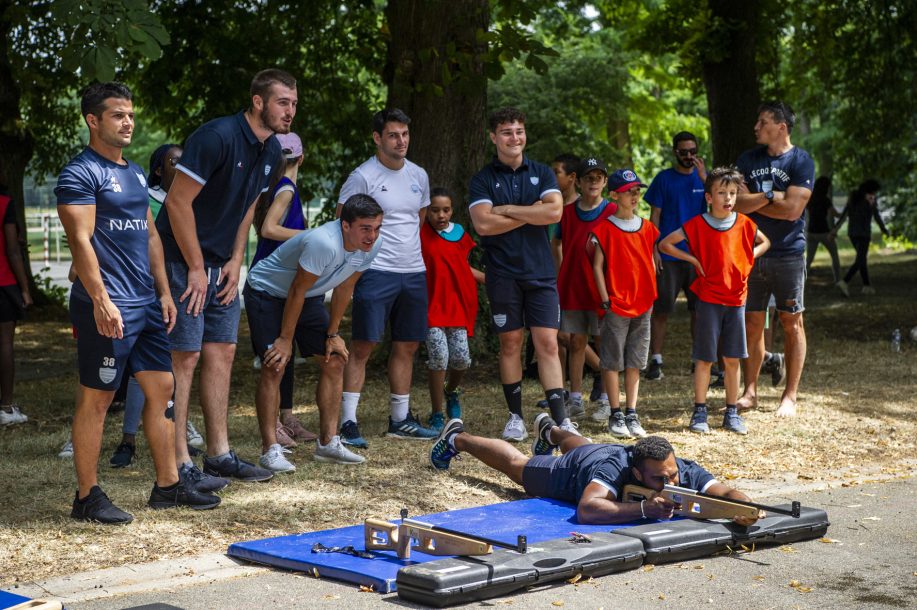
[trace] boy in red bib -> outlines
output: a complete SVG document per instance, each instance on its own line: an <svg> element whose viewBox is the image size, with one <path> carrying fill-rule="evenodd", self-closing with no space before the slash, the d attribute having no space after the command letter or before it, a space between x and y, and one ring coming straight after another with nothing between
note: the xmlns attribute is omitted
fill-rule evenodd
<svg viewBox="0 0 917 610"><path fill-rule="evenodd" d="M610 195L617 205L615 213L593 229L592 238L596 247L593 262L593 273L601 303L598 313L602 319L600 337L600 360L604 384L610 403L609 431L615 436L625 438L646 436L636 412L640 372L647 364L650 334L650 315L657 291L653 249L660 233L653 224L634 214L644 185L631 169L616 170L608 179ZM625 375L626 414L621 412L618 373L623 370Z"/></svg>
<svg viewBox="0 0 917 610"><path fill-rule="evenodd" d="M747 434L747 428L737 409L739 382L739 359L748 358L744 318L748 278L756 259L770 247L770 242L749 218L734 211L736 197L744 177L736 169L721 167L710 172L705 183L705 197L711 211L695 217L658 243L661 252L691 263L696 267L698 276L690 287L698 297L692 358L695 362L694 379L695 405L689 430L699 433L708 433L706 397L712 363L717 360L717 345L721 347L725 369L726 411L723 422L723 429L741 434ZM689 253L674 247L682 241L687 241Z"/></svg>

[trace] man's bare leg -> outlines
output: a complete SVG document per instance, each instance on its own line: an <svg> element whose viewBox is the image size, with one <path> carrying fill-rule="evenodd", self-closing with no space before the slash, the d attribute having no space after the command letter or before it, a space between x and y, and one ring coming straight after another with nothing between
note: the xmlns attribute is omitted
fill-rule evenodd
<svg viewBox="0 0 917 610"><path fill-rule="evenodd" d="M315 361L321 371L316 390L316 401L319 413L319 442L326 447L330 443L333 436L337 435L340 415L340 410L345 364L342 358L335 355L326 363L324 356L316 356Z"/></svg>
<svg viewBox="0 0 917 610"><path fill-rule="evenodd" d="M114 396L115 391L99 390L79 385L76 406L73 420L71 437L74 451L73 458L77 478L79 499L87 498L93 486L98 485L97 471L105 418L109 406Z"/></svg>
<svg viewBox="0 0 917 610"><path fill-rule="evenodd" d="M784 332L784 346L787 370L786 386L782 395L780 405L776 413L776 417L795 417L797 410L797 395L807 351L807 342L803 322L803 316L802 312L794 314L779 311L779 316Z"/></svg>
<svg viewBox="0 0 917 610"><path fill-rule="evenodd" d="M260 433L262 441L262 453L267 452L271 446L277 443L276 434L276 423L279 411L280 399L280 386L285 370L278 371L273 367L262 364L256 394L256 409ZM286 366L293 366L292 361Z"/></svg>
<svg viewBox="0 0 917 610"><path fill-rule="evenodd" d="M200 352L178 351L171 351L175 383L174 408L175 418L175 430L180 432L175 433L175 453L178 465L191 462L187 447L187 441L185 431L188 420L190 393L196 367L200 358Z"/></svg>
<svg viewBox="0 0 917 610"><path fill-rule="evenodd" d="M414 355L418 348L420 342L412 341L391 341L391 351L388 364L388 371L390 390L392 394L406 395L410 393L412 380Z"/></svg>
<svg viewBox="0 0 917 610"><path fill-rule="evenodd" d="M498 334L500 344L499 365L500 377L501 383L506 384L518 382L522 379L521 351L523 338L523 330L522 328ZM539 373L542 365L540 355L538 361ZM556 353L556 341L555 343L555 355ZM532 339L534 343L534 334Z"/></svg>
<svg viewBox="0 0 917 610"><path fill-rule="evenodd" d="M522 484L522 472L529 459L509 443L500 439L493 439L475 436L463 431L455 435L452 442L455 449L461 452L466 452L484 463L491 468L499 471L506 475L517 484Z"/></svg>
<svg viewBox="0 0 917 610"><path fill-rule="evenodd" d="M344 369L343 392L356 393L361 392L365 381L365 369L369 358L376 344L375 342L353 339L349 351L349 357Z"/></svg>
<svg viewBox="0 0 917 610"><path fill-rule="evenodd" d="M533 327L530 329L537 357L539 376L542 386L545 390L564 387L564 383L559 358L557 342L557 330L543 327ZM521 379L521 364L519 364L520 377ZM518 349L516 358L518 362Z"/></svg>
<svg viewBox="0 0 917 610"><path fill-rule="evenodd" d="M743 374L745 382L745 387L743 395L737 402L738 411L743 411L757 408L757 381L764 355L764 324L766 312L762 311L746 312L745 316L747 347L749 356L743 362Z"/></svg>
<svg viewBox="0 0 917 610"><path fill-rule="evenodd" d="M157 371L143 371L135 374L135 378L143 391L145 400L142 416L144 431L156 473L156 484L160 487L168 487L179 481L174 449L176 436L174 422L168 418L166 412L174 390L172 373Z"/></svg>
<svg viewBox="0 0 917 610"><path fill-rule="evenodd" d="M228 404L232 364L236 349L236 343L215 343L203 343L201 355L202 359L200 382L200 400L205 419L207 450L208 457L214 457L228 453L230 449L228 438Z"/></svg>
<svg viewBox="0 0 917 610"><path fill-rule="evenodd" d="M588 340L588 336L584 334L577 334L571 333L570 336L568 353L569 363L569 369L568 374L570 381L570 392L582 393L585 362L586 358L586 351Z"/></svg>

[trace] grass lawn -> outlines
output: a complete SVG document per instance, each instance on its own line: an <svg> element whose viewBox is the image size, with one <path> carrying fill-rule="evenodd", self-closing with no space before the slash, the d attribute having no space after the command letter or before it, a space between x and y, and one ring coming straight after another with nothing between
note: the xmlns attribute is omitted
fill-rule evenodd
<svg viewBox="0 0 917 610"><path fill-rule="evenodd" d="M74 345L66 319L35 315L17 329L18 400L30 422L0 430L0 453L4 470L0 490L0 587L102 567L223 550L234 541L359 523L371 514L391 518L405 505L413 515L521 498L521 490L470 457L454 463L450 474L433 473L427 462L428 443L385 439L388 391L382 362L369 368L360 414L361 426L370 443L365 465L348 467L313 463L311 444L296 448L292 457L299 470L264 484L233 483L222 495L223 505L214 511L153 511L144 507L152 484L152 466L143 437L138 437L138 457L131 469L110 469L107 462L120 437L121 415L108 416L100 469L102 486L116 503L136 516L133 525L110 527L75 522L68 517L76 483L72 463L56 456L68 436L76 382ZM773 416L781 391L763 379L758 411L748 414L749 436L741 437L720 431L714 418L712 433L702 437L686 432L692 402L687 315L681 306L670 320L664 381L642 383L639 408L645 429L669 437L679 455L697 460L721 478L742 487L742 481L845 480L878 472L909 474L915 454L917 369L917 345L908 339L908 330L917 325L917 252L876 251L870 258L877 296L862 297L855 278L852 298L844 299L831 284L826 252L821 250L806 292L806 325L809 348L796 420L778 420ZM241 456L255 462L260 448L253 402L256 374L243 321L230 398L230 439ZM507 417L494 358L479 358L465 385L464 416L470 432L497 437ZM314 402L315 370L310 363L297 370L296 411L308 428L318 427ZM418 358L412 395L413 407L424 420L429 411L424 368ZM581 432L599 442L612 441L604 426L586 417L581 420ZM541 391L535 382L525 382L526 419L532 420ZM905 338L901 353L890 352L892 329L901 328ZM203 429L196 393L192 398L192 419ZM710 401L713 412L723 404L723 390L716 390ZM853 251L844 249L841 262L851 264Z"/></svg>

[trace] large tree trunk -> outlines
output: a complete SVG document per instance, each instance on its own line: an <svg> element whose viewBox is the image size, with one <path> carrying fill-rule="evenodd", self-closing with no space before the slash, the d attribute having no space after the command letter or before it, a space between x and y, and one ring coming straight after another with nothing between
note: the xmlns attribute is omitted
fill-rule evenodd
<svg viewBox="0 0 917 610"><path fill-rule="evenodd" d="M739 154L755 144L753 129L760 98L756 66L756 40L760 10L759 0L736 2L732 0L708 0L714 25L707 38L722 52L713 52L702 61L702 76L706 91L710 119L714 166L734 164Z"/></svg>
<svg viewBox="0 0 917 610"><path fill-rule="evenodd" d="M489 0L389 0L386 10L390 38L387 69L384 77L389 89L388 106L401 108L412 118L409 157L428 172L431 186L446 186L455 196L456 221L468 226L466 197L469 179L484 164L486 147L485 111L487 83L483 67L486 44L478 39L478 33L489 29Z"/></svg>

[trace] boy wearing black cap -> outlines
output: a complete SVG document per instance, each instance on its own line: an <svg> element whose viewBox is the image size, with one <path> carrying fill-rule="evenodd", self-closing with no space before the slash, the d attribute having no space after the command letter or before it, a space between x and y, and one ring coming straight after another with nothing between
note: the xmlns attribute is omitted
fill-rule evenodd
<svg viewBox="0 0 917 610"><path fill-rule="evenodd" d="M644 185L632 170L622 168L608 177L610 195L617 206L616 212L594 228L591 238L596 247L593 262L593 273L601 303L598 314L602 319L601 327L600 358L604 385L610 401L609 431L615 436L624 438L645 437L646 433L640 424L636 409L640 372L646 365L648 356L652 305L657 295L656 277L653 256L655 243L659 236L659 231L652 223L634 214ZM626 415L620 408L618 372L625 370Z"/></svg>

